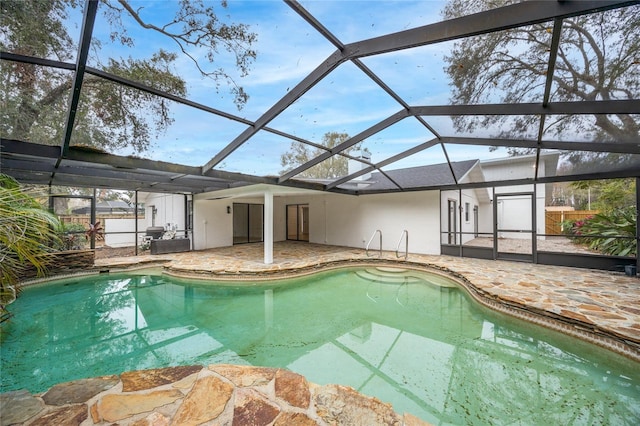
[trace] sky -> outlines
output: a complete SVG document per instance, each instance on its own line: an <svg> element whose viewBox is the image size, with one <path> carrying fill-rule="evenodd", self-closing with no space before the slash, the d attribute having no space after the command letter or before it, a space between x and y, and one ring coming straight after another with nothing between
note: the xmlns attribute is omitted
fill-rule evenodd
<svg viewBox="0 0 640 426"><path fill-rule="evenodd" d="M247 24L257 35L257 57L247 77L236 79L251 97L242 110L237 109L224 83L217 90L214 81L201 78L192 62L184 55L179 56L174 70L188 82L188 99L255 121L337 49L281 0L229 1L225 10L218 3L207 1L224 21ZM403 108L350 61L336 69L267 125L272 128L318 143L326 132L340 132L353 136L399 111ZM302 1L301 5L344 44L441 21L442 1L317 1ZM410 105L444 105L449 103L451 90L442 59L452 47L452 42L364 58L362 62L379 76ZM175 123L154 142L152 149L142 156L152 159L197 166L203 165L246 129L246 125L175 103L171 109ZM259 175L279 175L282 170L280 158L290 147L292 141L261 130L215 168L222 170ZM110 57L148 58L156 49L175 50L176 46L165 37L143 29L127 17L123 21L136 46L128 48L109 41L109 27L100 9L93 35L102 41L100 48L93 48L88 65L98 67ZM374 164L435 137L414 118L408 118L363 141L363 145L371 152ZM160 25L171 19L178 5L176 1L132 1L144 20ZM506 156L504 149L491 153L487 147L449 146L447 153L452 161ZM388 169L446 162L446 156L438 145L392 165ZM190 51L207 69L220 68L234 74L234 58L221 49L214 64L206 64L203 51ZM453 127L449 117L428 117L429 124L441 135L453 135ZM126 155L133 153L123 150L115 154Z"/></svg>

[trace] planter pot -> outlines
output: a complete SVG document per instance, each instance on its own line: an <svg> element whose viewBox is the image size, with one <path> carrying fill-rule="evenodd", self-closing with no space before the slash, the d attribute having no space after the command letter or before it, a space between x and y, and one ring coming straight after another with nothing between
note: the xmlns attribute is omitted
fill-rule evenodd
<svg viewBox="0 0 640 426"><path fill-rule="evenodd" d="M636 265L625 265L625 274L628 276L636 276L637 274L637 269Z"/></svg>

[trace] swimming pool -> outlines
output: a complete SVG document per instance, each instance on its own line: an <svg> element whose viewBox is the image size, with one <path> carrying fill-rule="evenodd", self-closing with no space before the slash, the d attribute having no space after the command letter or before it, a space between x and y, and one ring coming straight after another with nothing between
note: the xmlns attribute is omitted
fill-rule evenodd
<svg viewBox="0 0 640 426"><path fill-rule="evenodd" d="M392 404L397 412L409 412L432 423L457 424L561 424L578 423L635 424L640 416L640 375L637 363L575 339L489 311L473 302L464 291L445 278L421 272L371 268L334 270L299 279L257 284L218 285L180 280L160 275L106 275L78 278L26 288L11 310L16 314L2 336L2 392L23 388L33 392L43 391L54 384L79 378L174 365L222 363L247 364L288 368L319 384L341 383Z"/></svg>

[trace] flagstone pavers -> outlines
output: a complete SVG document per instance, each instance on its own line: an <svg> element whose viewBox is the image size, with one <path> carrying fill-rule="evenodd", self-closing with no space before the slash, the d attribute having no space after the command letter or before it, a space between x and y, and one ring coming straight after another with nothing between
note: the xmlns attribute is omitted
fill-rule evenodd
<svg viewBox="0 0 640 426"><path fill-rule="evenodd" d="M101 392L109 389L116 385L120 380L116 375L94 378L82 379L56 385L49 389L42 397L43 401L48 405L55 406L84 402Z"/></svg>
<svg viewBox="0 0 640 426"><path fill-rule="evenodd" d="M245 426L250 425L307 426L352 425L388 426L393 425L429 426L429 424L412 415L395 413L389 405L374 398L362 395L350 387L331 385L321 386L308 382L301 376L286 370L248 366L217 365L209 367L195 366L188 367L197 372L185 377L185 366L125 373L118 377L118 383L93 396L86 394L87 399L81 402L59 406L45 404L40 395L32 395L25 391L7 393L0 396L1 407L0 424L35 425L93 426L98 425L140 426L197 425L205 424ZM131 381L133 376L138 376L133 382L149 385L130 391L124 391L124 381ZM185 386L185 378L195 377L189 386ZM224 376L234 377L235 383ZM162 376L161 384L156 378Z"/></svg>

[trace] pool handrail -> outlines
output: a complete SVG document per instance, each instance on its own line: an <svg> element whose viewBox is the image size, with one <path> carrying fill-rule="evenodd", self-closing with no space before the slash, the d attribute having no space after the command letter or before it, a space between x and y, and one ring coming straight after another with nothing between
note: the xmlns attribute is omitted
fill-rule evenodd
<svg viewBox="0 0 640 426"><path fill-rule="evenodd" d="M399 258L401 257L399 253L401 242L402 244L403 237L405 237L405 247L404 260L408 260L408 232L405 228L402 232L396 248L396 257Z"/></svg>
<svg viewBox="0 0 640 426"><path fill-rule="evenodd" d="M368 242L366 246L366 254L368 258L369 256L369 248L372 242L376 235L377 234L379 234L379 258L383 257L382 256L382 234L381 230L377 229L372 235Z"/></svg>

